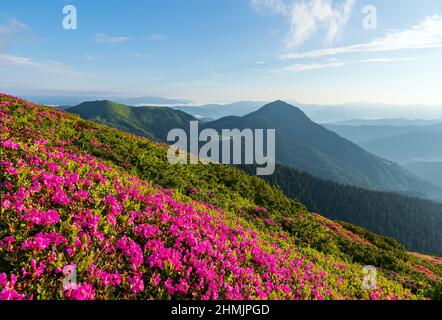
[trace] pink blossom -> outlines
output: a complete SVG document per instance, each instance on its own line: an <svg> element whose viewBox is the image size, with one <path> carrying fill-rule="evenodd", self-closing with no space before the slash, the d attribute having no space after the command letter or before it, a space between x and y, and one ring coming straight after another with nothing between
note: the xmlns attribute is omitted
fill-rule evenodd
<svg viewBox="0 0 442 320"><path fill-rule="evenodd" d="M94 300L94 297L95 291L91 284L85 283L83 284L76 285L72 288L69 288L65 289L65 296L70 299L75 300Z"/></svg>
<svg viewBox="0 0 442 320"><path fill-rule="evenodd" d="M138 293L144 291L144 282L142 279L142 274L140 273L138 273L133 276L128 276L127 279L130 285L131 291L135 293Z"/></svg>
<svg viewBox="0 0 442 320"><path fill-rule="evenodd" d="M2 142L2 147L6 148L7 149L18 150L20 147L20 145L12 141L8 140Z"/></svg>

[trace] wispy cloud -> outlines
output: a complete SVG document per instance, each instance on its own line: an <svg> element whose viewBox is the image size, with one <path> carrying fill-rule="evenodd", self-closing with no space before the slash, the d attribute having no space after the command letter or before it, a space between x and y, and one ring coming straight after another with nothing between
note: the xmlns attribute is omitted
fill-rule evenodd
<svg viewBox="0 0 442 320"><path fill-rule="evenodd" d="M378 63L397 62L401 62L412 61L416 59L409 57L400 57L398 58L375 58L358 60L344 61L339 60L329 61L322 63L314 63L296 64L285 67L279 69L271 70L272 73L281 74L299 73L302 72L322 69L344 67L342 66L350 65L368 63Z"/></svg>
<svg viewBox="0 0 442 320"><path fill-rule="evenodd" d="M97 55L88 55L90 54L86 55L83 57L87 60L92 62L97 60Z"/></svg>
<svg viewBox="0 0 442 320"><path fill-rule="evenodd" d="M124 43L130 41L143 41L147 40L148 41L159 41L164 40L166 39L166 35L162 34L152 34L145 37L140 38L125 36L115 36L107 35L102 33L98 33L94 35L93 41L97 43L114 44Z"/></svg>
<svg viewBox="0 0 442 320"><path fill-rule="evenodd" d="M320 58L321 57L352 53L379 52L387 52L411 49L424 49L442 47L442 16L435 15L426 18L420 23L406 30L390 32L383 37L377 38L367 43L358 44L342 47L330 48L304 52L283 54L282 59Z"/></svg>
<svg viewBox="0 0 442 320"><path fill-rule="evenodd" d="M164 40L166 39L166 35L162 34L151 34L153 35L149 35L146 39L152 41L159 41Z"/></svg>
<svg viewBox="0 0 442 320"><path fill-rule="evenodd" d="M125 36L112 36L100 33L99 33L94 36L93 41L97 43L117 44L120 43L126 42L131 39L130 38Z"/></svg>
<svg viewBox="0 0 442 320"><path fill-rule="evenodd" d="M23 39L28 38L32 35L31 29L27 25L20 21L15 18L11 18L6 24L0 25L0 50L6 49L8 47L13 43L18 41L22 41Z"/></svg>
<svg viewBox="0 0 442 320"><path fill-rule="evenodd" d="M149 55L145 53L137 52L136 52L132 54L131 53L131 57L141 58L145 58L149 57Z"/></svg>
<svg viewBox="0 0 442 320"><path fill-rule="evenodd" d="M11 18L6 24L0 25L0 64L9 67L26 69L30 69L44 73L57 75L81 77L86 76L86 74L73 70L62 62L52 61L37 61L31 58L10 54L8 49L12 45L17 42L33 39L34 35L31 29L25 24L15 18Z"/></svg>
<svg viewBox="0 0 442 320"><path fill-rule="evenodd" d="M272 70L272 73L284 74L291 73L299 73L301 72L315 70L329 68L335 68L343 66L347 64L344 62L329 62L325 63L318 63L300 64L296 64L285 67L280 69Z"/></svg>
<svg viewBox="0 0 442 320"><path fill-rule="evenodd" d="M410 57L404 57L402 58L377 58L365 59L358 61L361 63L365 63L390 62L400 62L413 61L417 59Z"/></svg>
<svg viewBox="0 0 442 320"><path fill-rule="evenodd" d="M355 0L345 0L339 5L335 5L332 0L293 0L289 1L279 0L250 0L251 6L261 13L270 13L285 16L290 22L290 29L287 36L286 43L288 48L295 48L307 40L319 30L325 30L325 41L329 44L335 41L339 36L343 29L347 24L352 12L354 6Z"/></svg>
<svg viewBox="0 0 442 320"><path fill-rule="evenodd" d="M13 67L32 69L37 71L46 73L50 74L68 76L86 76L86 74L76 71L70 68L61 62L53 61L36 61L30 58L26 57L22 57L9 54L0 54L0 62Z"/></svg>

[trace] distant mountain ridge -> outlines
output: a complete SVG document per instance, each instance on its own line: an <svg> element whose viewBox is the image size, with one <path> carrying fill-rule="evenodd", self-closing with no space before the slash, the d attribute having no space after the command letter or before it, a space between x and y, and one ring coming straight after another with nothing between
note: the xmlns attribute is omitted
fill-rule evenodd
<svg viewBox="0 0 442 320"><path fill-rule="evenodd" d="M214 120L224 117L233 115L238 116L242 116L252 112L258 109L263 106L266 102L254 101L241 101L228 104L212 104L200 106L177 106L173 107L174 109L186 112L198 118L208 118Z"/></svg>
<svg viewBox="0 0 442 320"><path fill-rule="evenodd" d="M382 103L376 103L357 102L353 103L349 103L336 105L304 104L296 104L314 121L320 123L325 123L345 121L356 119L371 119L375 118L380 119L392 119L396 118L419 119L442 119L442 106L424 105L398 105Z"/></svg>
<svg viewBox="0 0 442 320"><path fill-rule="evenodd" d="M112 101L117 103L136 106L141 105L158 105L162 106L171 105L181 105L186 104L191 102L189 100L179 99L172 99L157 97L148 96L142 97L134 97L112 96L106 96L86 95L88 96L77 95L73 96L65 95L50 96L46 95L31 95L29 96L25 96L25 98L36 102L43 105L60 106L64 109L80 104L86 101L100 101L105 100Z"/></svg>
<svg viewBox="0 0 442 320"><path fill-rule="evenodd" d="M174 110L167 107L133 107L120 104L110 101L102 100L104 101L94 101L81 103L80 105L67 109L68 112L77 114L85 119L126 131L142 136L147 137L160 142L166 142L168 132L172 129L178 128L187 130L189 126L189 122L196 120L193 116L178 110Z"/></svg>
<svg viewBox="0 0 442 320"><path fill-rule="evenodd" d="M363 124L372 125L376 123L379 125L390 125L392 121L396 120L395 123L406 125L414 125L419 122L424 123L434 121L429 119L442 119L442 106L412 105L397 105L378 103L372 103L360 102L341 104L314 104L302 103L292 100L288 100L289 103L295 105L303 111L309 118L318 123L339 124L348 124L357 119L371 119L376 118L381 120L363 120ZM211 104L200 106L177 106L176 108L191 114L195 116L199 116L216 120L228 116L243 116L249 113L256 111L261 107L270 102L256 101L241 101L228 104ZM391 119L384 123L382 119ZM423 119L421 120L409 120L407 119Z"/></svg>
<svg viewBox="0 0 442 320"><path fill-rule="evenodd" d="M347 126L398 126L403 127L410 126L408 127L415 126L425 126L442 123L442 119L429 120L421 119L415 119L397 118L391 119L354 119L342 121L332 122L325 123L324 125Z"/></svg>

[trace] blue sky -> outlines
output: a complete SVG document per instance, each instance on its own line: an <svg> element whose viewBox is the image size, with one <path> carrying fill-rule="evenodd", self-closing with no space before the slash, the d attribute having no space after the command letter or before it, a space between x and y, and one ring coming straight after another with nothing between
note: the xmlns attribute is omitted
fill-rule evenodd
<svg viewBox="0 0 442 320"><path fill-rule="evenodd" d="M405 1L365 0L139 0L79 0L65 1L1 0L0 5L0 90L17 94L76 94L93 93L135 96L152 95L173 98L189 99L198 103L254 100L292 99L306 103L340 103L362 101L402 104L429 104L442 105L442 4L440 0ZM63 6L72 4L77 8L78 30L63 29ZM366 30L363 23L368 17L362 11L368 4L377 9L377 28Z"/></svg>

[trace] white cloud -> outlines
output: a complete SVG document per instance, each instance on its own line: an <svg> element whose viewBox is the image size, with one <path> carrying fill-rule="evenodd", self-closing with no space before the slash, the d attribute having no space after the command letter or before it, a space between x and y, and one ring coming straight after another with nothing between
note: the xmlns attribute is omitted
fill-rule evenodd
<svg viewBox="0 0 442 320"><path fill-rule="evenodd" d="M115 44L120 43L126 42L131 39L130 38L125 36L112 36L100 33L99 33L94 36L94 42L101 43Z"/></svg>
<svg viewBox="0 0 442 320"><path fill-rule="evenodd" d="M336 40L345 26L346 26L351 15L355 0L344 0L341 5L335 5L333 0L294 0L290 1L278 0L250 0L251 6L260 12L268 12L274 14L279 14L287 17L290 22L290 30L286 40L286 44L288 48L295 48L307 40L320 29L325 31L325 41L329 44Z"/></svg>
<svg viewBox="0 0 442 320"><path fill-rule="evenodd" d="M342 30L346 25L350 16L354 4L354 0L346 0L340 7L334 6L331 0L311 0L305 1L295 2L292 8L291 15L291 30L287 42L288 47L292 48L298 46L302 43L307 40L319 29L324 29L326 33L326 42L331 43L336 40Z"/></svg>
<svg viewBox="0 0 442 320"><path fill-rule="evenodd" d="M333 56L341 54L372 52L386 52L410 49L422 49L442 47L442 16L435 15L426 18L420 23L407 30L390 32L383 37L377 38L367 43L357 44L343 47L331 48L317 50L298 53L289 53L282 56L283 59L319 58L326 56Z"/></svg>
<svg viewBox="0 0 442 320"><path fill-rule="evenodd" d="M332 68L341 67L347 64L344 62L329 62L327 63L320 63L300 64L296 64L285 67L280 69L274 70L271 71L274 73L284 74L291 73L299 73L301 72L315 70L327 68Z"/></svg>
<svg viewBox="0 0 442 320"><path fill-rule="evenodd" d="M403 58L378 58L364 59L359 61L359 62L364 63L368 63L385 62L399 62L414 61L415 59L416 58L409 57L405 57Z"/></svg>
<svg viewBox="0 0 442 320"><path fill-rule="evenodd" d="M11 18L6 24L0 26L0 49L5 49L14 42L20 41L27 37L31 36L31 31L29 27L20 21L15 18Z"/></svg>
<svg viewBox="0 0 442 320"><path fill-rule="evenodd" d="M352 64L373 63L379 63L402 62L411 61L415 58L407 57L402 57L398 58L375 58L358 60L348 61L342 61L338 60L330 61L323 63L316 63L296 64L285 67L280 69L272 70L271 73L283 74L298 73L307 71L323 69L330 68L336 68L341 67Z"/></svg>
<svg viewBox="0 0 442 320"><path fill-rule="evenodd" d="M37 71L46 73L51 74L67 76L84 76L86 75L71 69L63 63L54 61L36 61L32 59L27 57L23 57L7 54L0 54L0 62L12 67L25 68L32 69Z"/></svg>

